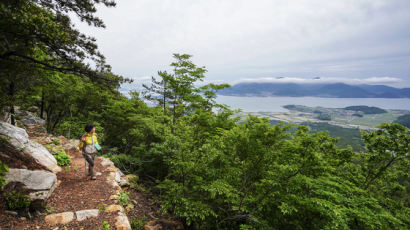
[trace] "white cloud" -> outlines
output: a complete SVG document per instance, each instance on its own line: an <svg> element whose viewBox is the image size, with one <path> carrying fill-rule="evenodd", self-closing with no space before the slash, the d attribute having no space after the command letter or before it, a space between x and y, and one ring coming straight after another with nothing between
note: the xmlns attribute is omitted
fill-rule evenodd
<svg viewBox="0 0 410 230"><path fill-rule="evenodd" d="M136 76L155 76L157 71L167 69L172 61L172 53L188 53L194 55L193 62L201 66L205 65L209 71L208 75L211 80L219 79L232 81L242 77L295 75L299 77L324 76L355 78L368 78L372 76L395 76L410 81L407 75L409 71L410 39L410 23L410 2L405 0L259 0L140 0L136 1L117 1L117 8L100 8L98 14L106 22L107 30L93 29L81 23L80 30L97 38L101 49L114 71L127 77ZM398 61L386 64L386 59L401 57Z"/></svg>

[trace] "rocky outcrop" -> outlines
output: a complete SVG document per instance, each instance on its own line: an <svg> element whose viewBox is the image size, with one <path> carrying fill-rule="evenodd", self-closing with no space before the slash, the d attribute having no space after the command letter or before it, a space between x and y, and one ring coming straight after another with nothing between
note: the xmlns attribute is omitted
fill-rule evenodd
<svg viewBox="0 0 410 230"><path fill-rule="evenodd" d="M2 144L1 148L5 148L8 150L2 153L10 156L8 157L14 158L16 157L21 159L25 162L30 162L30 166L25 166L29 168L34 169L44 168L52 172L56 173L61 171L61 168L57 164L57 162L51 153L45 148L41 145L37 143L30 140L27 133L24 129L14 126L4 122L0 122L0 136ZM33 166L32 164L37 164L38 167Z"/></svg>
<svg viewBox="0 0 410 230"><path fill-rule="evenodd" d="M5 190L17 190L24 193L30 197L31 202L30 207L31 209L40 210L44 209L47 200L55 189L57 185L57 178L55 174L47 171L37 170L33 171L25 169L9 169L9 171L3 175L5 176L7 185L5 186Z"/></svg>
<svg viewBox="0 0 410 230"><path fill-rule="evenodd" d="M25 111L23 116L21 120L22 121L24 125L28 125L35 124L45 125L45 120L38 117L34 114L28 111Z"/></svg>

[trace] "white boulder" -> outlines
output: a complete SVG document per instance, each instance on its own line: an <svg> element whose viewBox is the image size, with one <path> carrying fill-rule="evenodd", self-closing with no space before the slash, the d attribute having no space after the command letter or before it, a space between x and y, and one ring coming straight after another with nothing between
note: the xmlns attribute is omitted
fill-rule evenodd
<svg viewBox="0 0 410 230"><path fill-rule="evenodd" d="M29 140L27 132L23 129L4 122L0 122L0 134L16 151L14 152L18 153L20 158L28 158L40 165L43 166L52 172L56 173L61 171L61 168L57 164L57 162L51 153L45 148L41 145L35 142Z"/></svg>
<svg viewBox="0 0 410 230"><path fill-rule="evenodd" d="M55 174L47 171L41 170L35 170L33 171L25 169L17 169L12 168L3 175L6 179L6 183L16 182L21 183L23 189L28 192L31 202L31 207L35 209L39 209L44 208L47 200L51 195L57 185L57 178Z"/></svg>

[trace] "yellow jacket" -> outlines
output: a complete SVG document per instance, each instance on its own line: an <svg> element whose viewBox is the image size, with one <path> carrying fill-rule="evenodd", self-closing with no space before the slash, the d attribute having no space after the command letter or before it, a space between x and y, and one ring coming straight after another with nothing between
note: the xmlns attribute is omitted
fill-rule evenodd
<svg viewBox="0 0 410 230"><path fill-rule="evenodd" d="M81 151L84 146L84 143L85 141L86 145L90 145L92 144L91 135L89 133L85 133L87 134L84 134L80 140L79 146L78 147L80 151ZM97 144L98 144L97 135L96 133L93 133L92 137L93 139L94 145Z"/></svg>

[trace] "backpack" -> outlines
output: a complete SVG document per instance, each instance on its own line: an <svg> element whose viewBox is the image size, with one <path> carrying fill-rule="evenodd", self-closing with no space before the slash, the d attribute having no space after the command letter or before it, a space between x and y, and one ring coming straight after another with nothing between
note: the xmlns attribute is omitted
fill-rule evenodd
<svg viewBox="0 0 410 230"><path fill-rule="evenodd" d="M85 140L81 140L83 141L83 152L87 154L93 154L97 152L97 150L94 144L93 138L93 134L91 137L91 145L87 145L86 141Z"/></svg>

